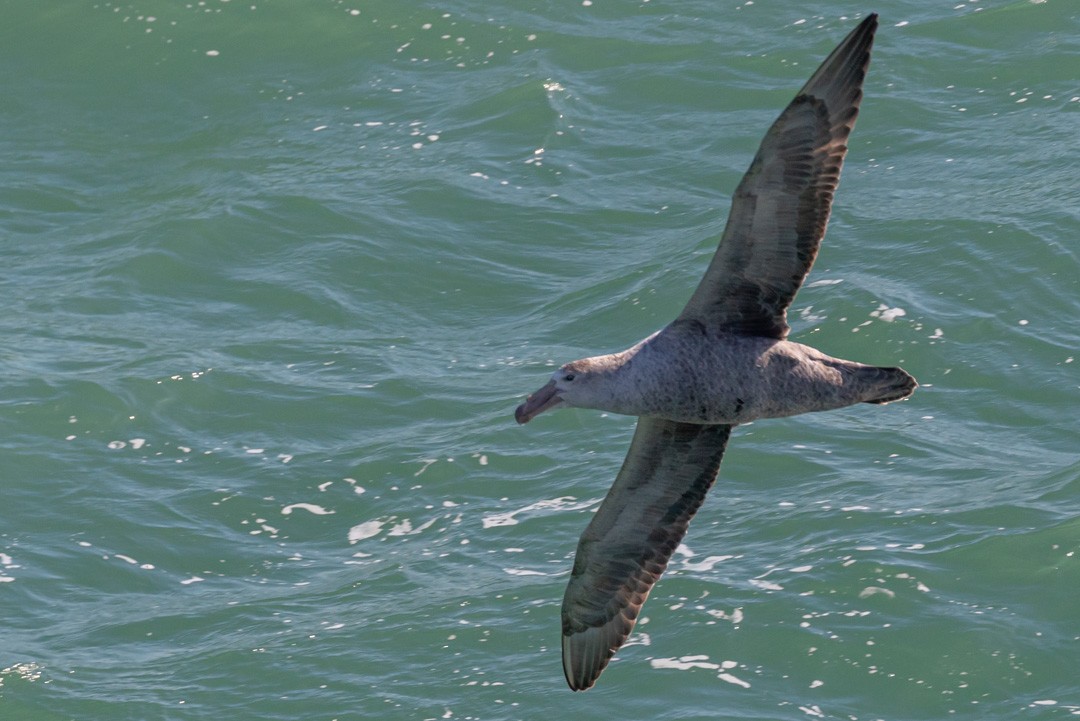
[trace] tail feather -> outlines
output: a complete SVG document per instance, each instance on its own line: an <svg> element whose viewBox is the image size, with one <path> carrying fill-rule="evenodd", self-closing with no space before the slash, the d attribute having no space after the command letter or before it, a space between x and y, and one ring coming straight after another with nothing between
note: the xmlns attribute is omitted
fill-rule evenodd
<svg viewBox="0 0 1080 721"><path fill-rule="evenodd" d="M883 404L908 398L918 386L916 379L899 367L873 367L873 371L877 377L874 386L875 395L862 402L877 404Z"/></svg>

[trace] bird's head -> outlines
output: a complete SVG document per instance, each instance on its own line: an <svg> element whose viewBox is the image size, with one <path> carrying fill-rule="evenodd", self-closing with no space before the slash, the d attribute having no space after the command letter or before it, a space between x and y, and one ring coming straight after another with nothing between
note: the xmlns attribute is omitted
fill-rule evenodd
<svg viewBox="0 0 1080 721"><path fill-rule="evenodd" d="M515 411L515 418L520 425L526 423L539 414L562 403L572 407L603 408L603 399L609 395L605 382L611 371L610 365L602 361L607 357L602 356L597 358L587 358L567 363L554 372L548 383L532 394Z"/></svg>

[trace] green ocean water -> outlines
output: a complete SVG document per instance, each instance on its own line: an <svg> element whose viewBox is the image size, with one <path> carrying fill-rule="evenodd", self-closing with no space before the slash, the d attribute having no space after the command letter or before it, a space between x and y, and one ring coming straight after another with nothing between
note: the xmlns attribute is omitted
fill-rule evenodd
<svg viewBox="0 0 1080 721"><path fill-rule="evenodd" d="M0 520L0 721L331 719L1060 719L1080 714L1080 184L1080 4L1073 0L855 3L774 1L356 2L220 1L6 2L0 30ZM732 192L767 126L829 50L870 10L882 15L865 97L821 256L792 311L793 338L838 356L909 369L924 385L909 402L755 423L736 429L717 484L647 605L636 633L590 692L571 694L561 677L558 611L577 539L622 462L634 419L566 409L516 427L512 408L564 360L623 348L672 319L689 296L716 245Z"/></svg>

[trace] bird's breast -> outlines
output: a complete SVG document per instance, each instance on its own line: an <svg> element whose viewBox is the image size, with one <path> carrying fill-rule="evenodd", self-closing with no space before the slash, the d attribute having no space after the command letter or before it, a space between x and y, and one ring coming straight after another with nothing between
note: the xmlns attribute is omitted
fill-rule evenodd
<svg viewBox="0 0 1080 721"><path fill-rule="evenodd" d="M627 351L626 360L621 372L626 378L619 384L626 392L623 412L691 423L732 424L753 420L760 402L762 367L758 364L764 348L740 338L697 333L671 333L664 330Z"/></svg>

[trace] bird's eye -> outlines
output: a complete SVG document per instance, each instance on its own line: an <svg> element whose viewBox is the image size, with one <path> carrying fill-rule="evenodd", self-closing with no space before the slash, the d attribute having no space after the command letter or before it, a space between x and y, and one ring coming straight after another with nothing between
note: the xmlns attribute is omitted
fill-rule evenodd
<svg viewBox="0 0 1080 721"><path fill-rule="evenodd" d="M569 381L573 381L575 377L575 375L571 373L569 373L564 376L564 380Z"/></svg>

